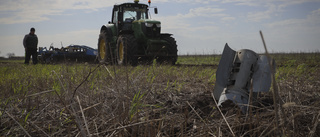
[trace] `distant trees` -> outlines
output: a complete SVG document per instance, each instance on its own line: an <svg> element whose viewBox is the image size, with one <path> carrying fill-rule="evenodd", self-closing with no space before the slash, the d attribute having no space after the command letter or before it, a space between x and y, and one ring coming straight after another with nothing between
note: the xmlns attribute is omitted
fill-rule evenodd
<svg viewBox="0 0 320 137"><path fill-rule="evenodd" d="M7 53L8 58L11 58L15 56L15 54L13 53Z"/></svg>

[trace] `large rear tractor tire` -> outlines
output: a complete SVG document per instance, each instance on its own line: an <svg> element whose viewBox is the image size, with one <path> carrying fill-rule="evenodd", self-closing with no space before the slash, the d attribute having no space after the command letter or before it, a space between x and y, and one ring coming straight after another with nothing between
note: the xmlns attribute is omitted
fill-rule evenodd
<svg viewBox="0 0 320 137"><path fill-rule="evenodd" d="M135 66L138 64L138 60L137 56L135 56L137 53L137 42L134 36L133 35L125 34L119 36L117 42L117 49L116 51L117 61L119 65L129 65Z"/></svg>
<svg viewBox="0 0 320 137"><path fill-rule="evenodd" d="M102 31L99 36L98 43L98 61L103 64L113 64L112 57L111 46L110 41L107 37L107 36L106 32Z"/></svg>
<svg viewBox="0 0 320 137"><path fill-rule="evenodd" d="M177 53L178 51L176 42L174 38L170 36L165 37L161 38L166 41L167 41L168 45L167 44L167 49L168 57L164 57L166 58L164 60L169 63L173 65L175 65L175 64L177 60L177 56L178 58Z"/></svg>

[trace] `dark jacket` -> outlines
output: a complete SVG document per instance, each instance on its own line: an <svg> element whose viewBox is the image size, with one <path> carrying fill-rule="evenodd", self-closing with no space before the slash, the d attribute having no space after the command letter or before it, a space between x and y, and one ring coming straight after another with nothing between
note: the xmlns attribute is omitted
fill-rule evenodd
<svg viewBox="0 0 320 137"><path fill-rule="evenodd" d="M28 34L26 35L25 36L23 42L24 47L27 48L35 48L36 49L38 44L38 40L37 35L33 34Z"/></svg>

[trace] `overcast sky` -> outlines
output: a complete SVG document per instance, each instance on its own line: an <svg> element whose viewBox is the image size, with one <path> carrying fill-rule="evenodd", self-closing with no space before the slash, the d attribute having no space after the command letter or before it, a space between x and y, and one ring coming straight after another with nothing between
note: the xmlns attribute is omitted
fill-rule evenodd
<svg viewBox="0 0 320 137"><path fill-rule="evenodd" d="M155 15L151 9L151 18L162 22L162 32L173 33L178 45L178 54L220 54L226 42L233 50L245 49L250 49L259 52L264 52L264 50L259 33L262 29L269 52L311 52L320 51L320 0L152 0L151 6L158 6L159 14ZM34 27L38 36L40 47L49 47L52 42L55 47L67 46L73 44L86 45L97 49L97 44L100 27L110 21L112 8L114 4L119 4L125 2L134 2L129 0L0 0L0 56L5 56L9 53L14 53L19 56L23 56L24 52L22 41L25 34L29 33L30 28ZM147 3L147 0L140 0L141 3Z"/></svg>

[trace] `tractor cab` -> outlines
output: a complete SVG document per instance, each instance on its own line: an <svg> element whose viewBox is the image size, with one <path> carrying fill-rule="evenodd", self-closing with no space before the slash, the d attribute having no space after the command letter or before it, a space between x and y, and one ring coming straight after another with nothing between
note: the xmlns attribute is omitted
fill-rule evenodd
<svg viewBox="0 0 320 137"><path fill-rule="evenodd" d="M118 29L118 32L122 31L130 30L132 26L131 27L132 22L137 20L144 19L148 19L148 6L144 4L132 3L122 3L124 4L116 5L114 6L113 11L112 19L112 23L116 25Z"/></svg>
<svg viewBox="0 0 320 137"><path fill-rule="evenodd" d="M118 34L119 32L128 31L133 31L131 30L132 26L132 23L135 21L146 22L146 20L149 20L149 14L148 16L149 6L147 6L149 5L137 3L140 1L136 1L133 3L125 3L118 5L114 5L112 17L112 24L115 24L118 30L117 29ZM157 8L154 9L155 13L157 14Z"/></svg>

